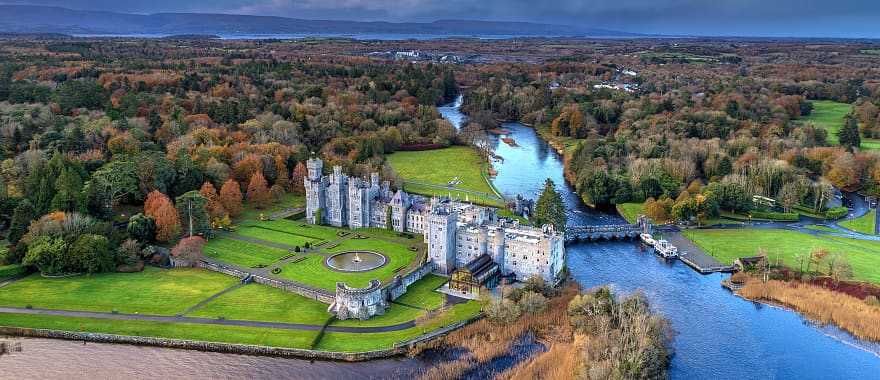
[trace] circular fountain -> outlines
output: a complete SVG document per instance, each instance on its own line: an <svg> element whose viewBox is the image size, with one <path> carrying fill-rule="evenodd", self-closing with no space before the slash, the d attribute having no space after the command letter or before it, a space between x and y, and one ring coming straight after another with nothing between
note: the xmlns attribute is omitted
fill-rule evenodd
<svg viewBox="0 0 880 380"><path fill-rule="evenodd" d="M367 251L348 251L336 254L327 258L325 264L329 267L334 270L346 272L360 272L367 271L378 268L386 264L387 258L383 255L375 252Z"/></svg>

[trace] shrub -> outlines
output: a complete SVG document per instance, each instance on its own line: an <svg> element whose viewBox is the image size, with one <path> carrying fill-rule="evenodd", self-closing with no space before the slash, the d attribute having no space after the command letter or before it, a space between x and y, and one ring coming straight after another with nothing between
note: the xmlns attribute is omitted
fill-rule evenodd
<svg viewBox="0 0 880 380"><path fill-rule="evenodd" d="M508 299L502 299L499 301L491 301L486 308L486 314L488 319L492 322L498 324L508 324L516 321L521 316L521 311L516 303Z"/></svg>
<svg viewBox="0 0 880 380"><path fill-rule="evenodd" d="M745 283L748 279L749 277L746 273L742 272L738 272L733 274L730 278L730 282L736 284L741 284Z"/></svg>
<svg viewBox="0 0 880 380"><path fill-rule="evenodd" d="M523 295L523 291L519 288L510 288L512 289L506 291L505 297L515 302L519 302Z"/></svg>
<svg viewBox="0 0 880 380"><path fill-rule="evenodd" d="M865 303L871 306L880 307L880 300L877 299L879 298L873 295L870 295L865 298Z"/></svg>
<svg viewBox="0 0 880 380"><path fill-rule="evenodd" d="M204 239L198 236L192 236L180 240L180 242L172 249L171 254L175 259L176 266L195 266L202 257L203 256L202 249L205 243Z"/></svg>
<svg viewBox="0 0 880 380"><path fill-rule="evenodd" d="M847 215L849 211L847 207L837 207L825 211L825 217L828 219L838 219L843 217Z"/></svg>
<svg viewBox="0 0 880 380"><path fill-rule="evenodd" d="M271 271L272 274L276 274L276 275L281 273L282 271L282 269L278 267L274 268Z"/></svg>
<svg viewBox="0 0 880 380"><path fill-rule="evenodd" d="M532 314L536 314L542 312L546 308L547 304L547 298L541 294L533 292L525 292L522 296L518 303L520 309L525 313Z"/></svg>

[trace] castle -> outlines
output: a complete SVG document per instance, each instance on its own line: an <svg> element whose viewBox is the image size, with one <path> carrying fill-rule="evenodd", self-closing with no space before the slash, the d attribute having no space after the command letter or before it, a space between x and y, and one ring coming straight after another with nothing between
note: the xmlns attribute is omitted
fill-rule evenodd
<svg viewBox="0 0 880 380"><path fill-rule="evenodd" d="M565 260L564 235L550 224L539 228L522 225L517 221L500 218L496 215L496 209L448 199L428 199L399 190L392 192L387 181L380 184L378 173L371 173L369 180L348 177L339 166L334 166L331 175L322 175L323 162L316 157L307 161L308 174L304 181L306 193L306 218L309 223L355 228L372 227L385 228L422 235L428 247L428 258L432 272L448 276L484 255L491 257L491 272L521 280L540 275L548 283L557 283Z"/></svg>

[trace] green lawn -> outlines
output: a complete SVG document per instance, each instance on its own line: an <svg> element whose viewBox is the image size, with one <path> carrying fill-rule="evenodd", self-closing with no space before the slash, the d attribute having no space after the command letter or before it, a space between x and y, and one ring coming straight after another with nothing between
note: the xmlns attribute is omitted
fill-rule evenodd
<svg viewBox="0 0 880 380"><path fill-rule="evenodd" d="M442 286L449 279L444 277L431 274L428 275L408 287L407 292L396 300L395 302L418 307L430 310L436 309L442 306L445 299L445 295L434 290Z"/></svg>
<svg viewBox="0 0 880 380"><path fill-rule="evenodd" d="M436 316L426 321L418 323L416 327L404 330L389 332L360 334L352 333L326 332L316 348L322 350L344 352L360 352L391 348L394 344L412 339L420 335L469 318L477 316L481 310L481 304L475 300L455 305L441 312Z"/></svg>
<svg viewBox="0 0 880 380"><path fill-rule="evenodd" d="M371 279L377 279L383 282L389 281L396 274L405 272L405 268L411 266L420 253L409 251L408 246L374 238L365 239L349 239L334 247L326 250L327 255L312 255L301 261L285 265L278 276L294 281L329 290L335 290L336 281L342 281L353 287L366 287ZM341 272L333 271L324 264L325 257L330 254L353 250L365 250L378 252L386 256L388 262L382 267L367 272ZM395 272L396 268L401 270Z"/></svg>
<svg viewBox="0 0 880 380"><path fill-rule="evenodd" d="M238 235L257 239L270 242L274 242L287 245L293 247L298 246L302 247L307 243L312 244L319 240L283 230L274 229L270 226L255 225L238 228L234 233Z"/></svg>
<svg viewBox="0 0 880 380"><path fill-rule="evenodd" d="M340 238L336 235L340 230L333 227L308 224L305 220L298 220L294 221L285 219L279 219L271 221L256 221L248 223L244 228L255 226L285 232L283 233L291 234L322 241L331 241ZM345 228L344 231L350 231Z"/></svg>
<svg viewBox="0 0 880 380"><path fill-rule="evenodd" d="M245 268L250 268L262 266L267 266L277 261L282 258L291 254L289 251L281 249L245 242L228 238L216 238L209 241L203 248L203 253L209 257Z"/></svg>
<svg viewBox="0 0 880 380"><path fill-rule="evenodd" d="M375 326L392 325L418 319L426 314L428 310L435 310L443 306L445 299L445 295L434 290L443 284L449 279L436 275L430 274L409 286L407 292L392 303L391 306L384 315L371 318L365 321L357 320L345 320L333 322L334 326Z"/></svg>
<svg viewBox="0 0 880 380"><path fill-rule="evenodd" d="M231 291L211 301L186 316L214 318L221 317L227 319L310 324L315 325L321 325L331 316L327 311L328 305L287 291L259 284L250 284Z"/></svg>
<svg viewBox="0 0 880 380"><path fill-rule="evenodd" d="M443 149L425 151L397 152L387 156L387 160L395 171L402 179L424 182L436 185L444 186L457 177L460 183L454 186L457 188L491 194L495 194L491 184L487 181L485 164L473 148L455 146ZM454 189L441 189L413 184L406 184L405 189L409 192L426 195L446 195L450 193L457 195ZM495 205L500 204L497 198L468 195L471 201ZM465 198L465 193L460 193L461 198Z"/></svg>
<svg viewBox="0 0 880 380"><path fill-rule="evenodd" d="M81 331L122 335L179 339L227 343L249 344L266 346L292 348L309 348L317 335L317 331L292 330L235 326L144 321L99 319L93 318L75 318L55 316L0 313L0 325L69 331Z"/></svg>
<svg viewBox="0 0 880 380"><path fill-rule="evenodd" d="M274 202L269 206L263 209L258 209L254 207L247 202L244 202L244 211L234 219L236 223L241 221L250 220L259 220L260 213L268 217L271 213L285 209L289 207L305 207L305 197L301 195L297 195L290 193L285 193L280 199Z"/></svg>
<svg viewBox="0 0 880 380"><path fill-rule="evenodd" d="M858 218L845 221L839 223L839 225L843 227L860 233L873 235L876 231L875 228L876 222L876 210L872 210L863 216Z"/></svg>
<svg viewBox="0 0 880 380"><path fill-rule="evenodd" d="M621 204L617 204L616 207L619 214L623 217L630 223L636 223L637 219L640 214L644 214L644 204L640 203L625 203Z"/></svg>
<svg viewBox="0 0 880 380"><path fill-rule="evenodd" d="M814 108L810 115L801 119L805 122L810 122L825 129L828 133L828 142L833 145L839 144L837 133L842 128L844 121L844 117L851 112L853 108L851 104L837 102L825 100L811 101ZM869 139L862 137L861 148L871 150L880 149L880 139Z"/></svg>
<svg viewBox="0 0 880 380"><path fill-rule="evenodd" d="M718 230L686 230L682 233L707 252L723 263L730 264L737 258L756 255L759 248L763 248L771 260L780 259L787 267L798 268L797 254L807 255L815 249L824 248L830 251L843 254L852 265L856 280L880 283L880 242L858 240L828 236L815 236L794 231L773 229L722 229ZM828 266L823 266L819 269L825 270Z"/></svg>
<svg viewBox="0 0 880 380"><path fill-rule="evenodd" d="M116 310L122 313L135 313L159 315L175 315L216 293L238 282L237 278L206 270L181 268L170 270L147 267L143 272L133 273L106 273L57 279L48 279L35 274L0 289L0 306L23 307L30 305L36 308L108 312Z"/></svg>

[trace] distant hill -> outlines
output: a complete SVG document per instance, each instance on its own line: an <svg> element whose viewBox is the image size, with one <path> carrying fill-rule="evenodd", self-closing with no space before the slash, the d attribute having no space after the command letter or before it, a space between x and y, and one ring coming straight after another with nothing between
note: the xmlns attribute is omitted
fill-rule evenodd
<svg viewBox="0 0 880 380"><path fill-rule="evenodd" d="M0 33L13 33L116 34L161 34L184 35L233 34L398 34L486 36L501 35L524 36L639 36L632 33L584 27L520 22L452 20L441 20L429 23L403 22L405 23L298 19L282 17L218 14L184 13L161 13L149 15L130 14L110 12L74 10L58 7L19 5L0 5Z"/></svg>

